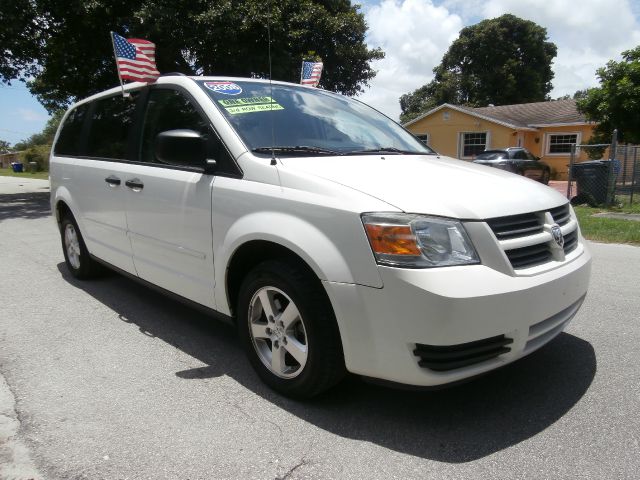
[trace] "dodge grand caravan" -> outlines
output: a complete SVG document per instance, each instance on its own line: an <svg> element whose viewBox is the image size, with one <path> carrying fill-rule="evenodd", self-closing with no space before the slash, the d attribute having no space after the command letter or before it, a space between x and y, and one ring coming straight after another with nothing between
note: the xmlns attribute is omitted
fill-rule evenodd
<svg viewBox="0 0 640 480"><path fill-rule="evenodd" d="M455 382L503 366L534 351L558 335L578 311L588 288L591 261L572 208L563 196L535 181L438 155L384 115L359 102L319 89L265 80L175 76L162 76L155 84L127 84L125 99L119 87L80 101L68 110L57 134L51 160L51 203L59 226L66 265L75 278L88 279L108 267L234 322L251 364L266 384L287 395L307 398L333 386L348 372L390 382L426 387Z"/></svg>

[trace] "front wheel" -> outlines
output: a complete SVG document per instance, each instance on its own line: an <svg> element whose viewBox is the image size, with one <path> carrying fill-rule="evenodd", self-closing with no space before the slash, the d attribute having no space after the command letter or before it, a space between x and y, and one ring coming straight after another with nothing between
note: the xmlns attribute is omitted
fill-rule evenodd
<svg viewBox="0 0 640 480"><path fill-rule="evenodd" d="M312 397L333 386L344 376L345 370L342 348L335 316L320 282L308 272L293 263L272 260L263 262L248 274L241 286L238 300L237 317L240 338L252 365L263 381L275 390L288 396L302 398Z"/></svg>

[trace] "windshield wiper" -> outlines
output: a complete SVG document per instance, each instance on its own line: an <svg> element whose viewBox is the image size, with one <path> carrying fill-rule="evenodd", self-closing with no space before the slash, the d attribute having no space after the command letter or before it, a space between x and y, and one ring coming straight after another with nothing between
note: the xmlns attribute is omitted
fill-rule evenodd
<svg viewBox="0 0 640 480"><path fill-rule="evenodd" d="M335 155L341 155L343 153L320 147L308 146L280 146L268 147L259 147L252 149L252 152L259 153L271 153L271 152L283 154L312 154Z"/></svg>
<svg viewBox="0 0 640 480"><path fill-rule="evenodd" d="M352 154L357 154L378 153L382 153L405 154L430 154L427 152L421 152L406 150L399 149L395 147L380 147L376 148L367 149L359 150L354 150L345 153Z"/></svg>

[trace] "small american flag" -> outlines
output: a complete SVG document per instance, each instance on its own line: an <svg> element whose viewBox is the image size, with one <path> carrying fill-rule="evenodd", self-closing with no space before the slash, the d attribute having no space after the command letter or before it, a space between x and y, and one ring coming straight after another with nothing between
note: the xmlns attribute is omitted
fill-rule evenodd
<svg viewBox="0 0 640 480"><path fill-rule="evenodd" d="M155 44L147 40L133 38L127 39L111 31L118 72L121 80L127 80L151 82L155 81L160 75L155 63Z"/></svg>
<svg viewBox="0 0 640 480"><path fill-rule="evenodd" d="M310 86L317 87L319 82L323 67L323 62L312 62L304 61L302 65L301 84Z"/></svg>

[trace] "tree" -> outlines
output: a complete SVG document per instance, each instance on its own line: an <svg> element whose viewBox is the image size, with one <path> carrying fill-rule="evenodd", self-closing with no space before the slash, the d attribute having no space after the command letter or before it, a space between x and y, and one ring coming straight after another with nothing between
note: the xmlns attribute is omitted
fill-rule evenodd
<svg viewBox="0 0 640 480"><path fill-rule="evenodd" d="M321 82L322 88L354 95L376 75L369 62L384 57L381 49L369 49L364 42L366 27L363 14L348 0L283 0L271 3L258 0L214 0L207 2L194 2L190 0L95 0L91 2L76 0L4 0L2 10L24 2L27 7L23 25L37 25L37 31L6 39L8 47L2 51L0 75L5 79L33 77L28 87L49 111L64 107L74 100L117 85L116 69L109 34L113 30L127 37L147 38L157 44L156 57L160 72L266 77L269 73L267 24L271 25L272 78L280 80L299 82L301 59L312 50L324 60L324 70ZM39 47L35 53L26 46L34 41Z"/></svg>
<svg viewBox="0 0 640 480"><path fill-rule="evenodd" d="M30 0L3 0L0 4L0 58L0 80L7 84L12 79L25 78L33 74L35 70L34 60L37 56L42 46L42 39L40 33L42 29L37 23L34 6Z"/></svg>
<svg viewBox="0 0 640 480"><path fill-rule="evenodd" d="M594 143L609 143L612 131L617 128L619 140L630 143L640 143L640 46L631 50L623 51L621 62L609 61L604 67L597 70L600 87L589 89L585 97L577 101L578 109L591 121L597 122L592 139Z"/></svg>
<svg viewBox="0 0 640 480"><path fill-rule="evenodd" d="M462 29L459 38L455 40L443 57L441 63L433 70L435 77L431 82L411 93L403 95L400 100L402 110L401 121L405 122L425 111L445 102L470 106L501 105L549 100L553 75L551 64L557 53L557 46L547 40L547 30L534 23L506 13L499 18L485 20L475 25Z"/></svg>
<svg viewBox="0 0 640 480"><path fill-rule="evenodd" d="M4 140L0 140L0 154L6 153L11 151L11 148L10 143Z"/></svg>

